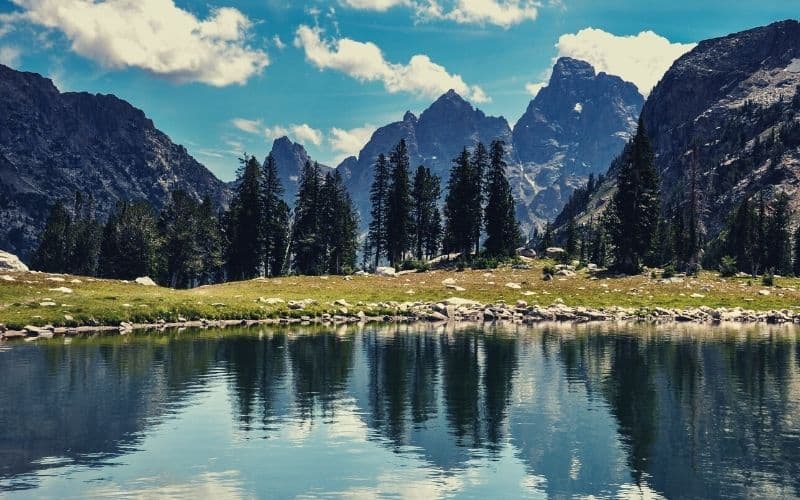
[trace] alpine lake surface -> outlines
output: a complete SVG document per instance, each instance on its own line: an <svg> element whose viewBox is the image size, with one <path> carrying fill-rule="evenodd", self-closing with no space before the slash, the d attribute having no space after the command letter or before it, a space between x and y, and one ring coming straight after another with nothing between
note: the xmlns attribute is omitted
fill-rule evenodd
<svg viewBox="0 0 800 500"><path fill-rule="evenodd" d="M0 344L0 496L48 498L124 497L233 498L339 497L482 498L550 497L787 498L800 496L800 328L794 326L600 323L523 325L407 324L189 330Z"/></svg>

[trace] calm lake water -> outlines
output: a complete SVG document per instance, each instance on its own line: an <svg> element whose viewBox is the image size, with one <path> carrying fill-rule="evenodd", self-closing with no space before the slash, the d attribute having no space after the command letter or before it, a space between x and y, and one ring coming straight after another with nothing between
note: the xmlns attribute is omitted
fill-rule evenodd
<svg viewBox="0 0 800 500"><path fill-rule="evenodd" d="M503 498L594 495L600 497L795 497L800 495L800 332L794 328L602 325L438 329L428 326L398 325L333 329L227 330L61 340L0 345L0 495L62 498L94 496L158 496L204 498L376 496Z"/></svg>

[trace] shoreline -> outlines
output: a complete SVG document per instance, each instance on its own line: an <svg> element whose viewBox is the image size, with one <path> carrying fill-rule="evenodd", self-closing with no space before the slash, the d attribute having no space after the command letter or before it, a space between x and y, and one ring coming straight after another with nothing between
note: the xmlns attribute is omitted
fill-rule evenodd
<svg viewBox="0 0 800 500"><path fill-rule="evenodd" d="M116 325L85 325L68 327L47 325L40 327L29 325L19 330L5 329L0 324L0 342L27 341L57 337L69 337L106 333L124 335L138 331L224 328L233 327L302 325L327 325L336 326L348 324L428 323L434 325L450 323L468 323L481 324L507 323L532 325L555 322L569 324L613 322L642 322L651 324L686 323L715 325L724 324L800 324L800 312L794 312L787 309L760 311L737 308L688 307L682 309L657 307L650 309L617 307L603 308L573 307L558 303L547 306L529 305L521 300L512 306L504 303L482 304L465 299L452 298L437 302L413 304L402 310L398 308L395 314L368 315L363 312L334 314L327 313L256 319L209 319L136 323L122 322Z"/></svg>

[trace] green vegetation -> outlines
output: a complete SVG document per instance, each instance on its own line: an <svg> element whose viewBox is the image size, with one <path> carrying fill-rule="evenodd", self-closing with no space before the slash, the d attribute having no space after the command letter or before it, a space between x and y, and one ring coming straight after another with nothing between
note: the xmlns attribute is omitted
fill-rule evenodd
<svg viewBox="0 0 800 500"><path fill-rule="evenodd" d="M566 305L595 307L673 308L707 306L764 310L797 308L800 303L800 279L774 277L774 286L767 291L758 283L746 278L721 278L715 273L701 272L698 276L664 281L646 274L617 278L582 270L569 277L558 276L552 261L528 261L530 269L499 268L494 270L436 271L406 274L394 277L362 276L317 276L266 278L201 287L190 290L176 290L116 281L32 273L9 273L16 281L0 280L0 322L16 329L27 324L42 325L47 324L71 326L91 324L118 324L123 321L134 322L177 321L179 317L187 319L250 319L340 313L341 306L332 303L342 298L349 304L348 315L363 311L369 316L395 312L390 302L436 301L455 296L490 304L502 300L512 304L518 300L546 306L561 298ZM317 303L294 311L288 307L288 300L314 299ZM441 282L451 277L463 291L448 288ZM545 270L554 273L551 280L544 280ZM518 283L521 289L507 288L506 283ZM283 303L270 303L269 298L283 299ZM68 286L72 294L57 290Z"/></svg>

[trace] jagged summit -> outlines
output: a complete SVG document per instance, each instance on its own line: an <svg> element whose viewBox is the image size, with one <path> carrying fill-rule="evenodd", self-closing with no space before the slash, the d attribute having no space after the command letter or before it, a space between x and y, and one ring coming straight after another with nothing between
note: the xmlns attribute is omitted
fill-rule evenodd
<svg viewBox="0 0 800 500"><path fill-rule="evenodd" d="M279 177L284 188L284 197L289 203L293 202L297 192L298 180L303 167L307 161L313 161L302 144L296 143L286 136L282 136L274 140L272 146L271 153L277 164ZM331 170L331 167L320 164L321 169L323 172Z"/></svg>

